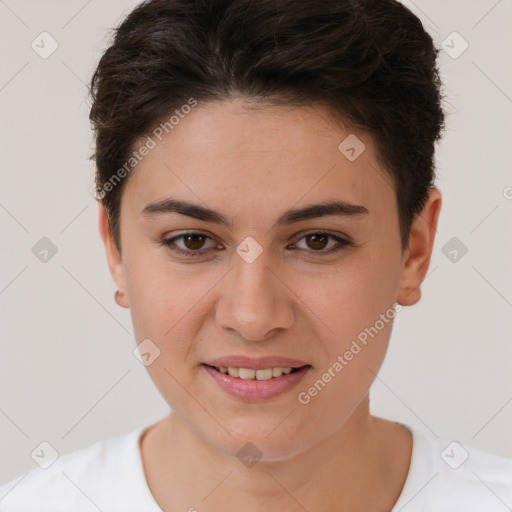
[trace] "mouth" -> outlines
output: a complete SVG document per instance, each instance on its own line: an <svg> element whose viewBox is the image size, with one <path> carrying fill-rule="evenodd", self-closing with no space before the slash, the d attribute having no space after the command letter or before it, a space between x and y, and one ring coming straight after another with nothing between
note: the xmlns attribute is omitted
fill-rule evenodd
<svg viewBox="0 0 512 512"><path fill-rule="evenodd" d="M206 365L220 373L231 376L231 377L246 380L253 380L264 381L278 378L298 371L305 366L311 366L309 365L305 365L297 368L295 367L278 367L259 369L254 369L250 368L217 366Z"/></svg>
<svg viewBox="0 0 512 512"><path fill-rule="evenodd" d="M248 402L253 402L265 400L284 394L294 388L311 369L313 365L288 360L284 363L291 366L275 366L276 362L267 363L263 360L253 361L251 365L245 362L245 366L234 366L235 362L230 358L230 365L204 363L200 365L222 391L232 397ZM256 368L250 366L258 366Z"/></svg>

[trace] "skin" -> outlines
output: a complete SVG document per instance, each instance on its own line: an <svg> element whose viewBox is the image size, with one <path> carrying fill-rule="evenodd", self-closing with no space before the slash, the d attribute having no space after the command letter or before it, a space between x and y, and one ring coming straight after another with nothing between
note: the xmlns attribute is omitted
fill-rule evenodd
<svg viewBox="0 0 512 512"><path fill-rule="evenodd" d="M148 337L162 352L146 369L173 412L144 432L140 448L149 488L162 510L236 511L326 511L345 509L355 511L389 511L396 503L408 473L413 442L408 431L395 423L370 415L368 392L385 356L392 328L392 320L305 406L298 401L297 394L308 389L348 349L359 333L373 324L397 302L405 307L419 302L420 286L428 270L441 203L440 191L432 187L422 213L413 221L408 248L401 247L395 192L377 157L371 136L343 125L323 106L251 108L247 99L199 104L140 162L125 184L121 202L121 252L113 242L106 213L99 204L99 225L110 269L119 291L118 304L131 309L137 344ZM206 360L233 354L254 356L276 355L299 359L313 366L299 384L290 391L259 403L248 403L222 392L200 364ZM286 210L329 200L342 200L366 207L369 213L352 217L328 216L272 228L278 217ZM169 197L190 201L220 212L232 223L227 227L174 213L147 217L140 213L148 203ZM207 256L189 257L176 255L161 239L196 230L209 237L202 243L175 242L186 251L214 248ZM331 239L319 246L303 235L322 231L349 238L355 245L327 255L325 251L338 243ZM337 148L350 133L356 133L367 148L352 163ZM256 240L264 252L250 264L236 254L236 248L248 235ZM256 464L248 468L236 457L239 450L249 441L263 454Z"/></svg>

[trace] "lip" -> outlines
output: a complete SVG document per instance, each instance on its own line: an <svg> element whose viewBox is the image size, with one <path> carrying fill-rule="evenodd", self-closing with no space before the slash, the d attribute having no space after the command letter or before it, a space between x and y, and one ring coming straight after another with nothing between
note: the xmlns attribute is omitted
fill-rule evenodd
<svg viewBox="0 0 512 512"><path fill-rule="evenodd" d="M312 367L308 364L301 367L295 366L290 366L298 369L294 372L267 380L260 380L255 379L249 380L233 377L228 374L224 374L206 364L202 364L201 366L223 391L232 396L247 402L255 402L267 400L282 394L290 390L296 386L309 371ZM252 369L260 369L272 367L289 366L278 364L274 366L265 366ZM251 366L239 366L245 368L251 368ZM282 357L280 361L285 361ZM287 359L287 364L291 361ZM221 366L217 364L213 366Z"/></svg>
<svg viewBox="0 0 512 512"><path fill-rule="evenodd" d="M255 358L239 355L231 355L204 362L205 365L220 367L228 367L245 368L257 370L271 368L281 367L285 368L289 367L294 368L299 368L308 365L308 363L303 361L277 356L270 356Z"/></svg>

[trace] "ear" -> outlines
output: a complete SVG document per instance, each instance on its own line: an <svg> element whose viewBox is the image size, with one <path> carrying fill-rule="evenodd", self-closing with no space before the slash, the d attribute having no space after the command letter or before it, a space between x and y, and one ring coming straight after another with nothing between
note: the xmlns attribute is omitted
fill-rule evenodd
<svg viewBox="0 0 512 512"><path fill-rule="evenodd" d="M112 276L119 292L116 298L116 302L120 305L127 308L129 307L126 295L126 288L124 276L124 271L121 254L119 250L116 246L113 238L107 212L103 204L98 200L98 221L100 234L105 248L108 265Z"/></svg>
<svg viewBox="0 0 512 512"><path fill-rule="evenodd" d="M408 246L404 252L402 266L400 284L396 301L403 306L408 306L416 304L421 299L421 291L420 286L427 273L430 262L438 221L442 200L441 193L436 187L430 187L428 194L428 198L422 210L415 218L411 226L410 235Z"/></svg>

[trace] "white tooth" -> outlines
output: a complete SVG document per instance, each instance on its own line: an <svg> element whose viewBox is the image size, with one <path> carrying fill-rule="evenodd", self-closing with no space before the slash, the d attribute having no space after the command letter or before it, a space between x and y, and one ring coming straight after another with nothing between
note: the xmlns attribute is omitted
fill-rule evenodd
<svg viewBox="0 0 512 512"><path fill-rule="evenodd" d="M284 374L288 374L291 373L292 369L293 368L283 368L282 370Z"/></svg>
<svg viewBox="0 0 512 512"><path fill-rule="evenodd" d="M228 374L233 377L239 377L239 369L237 368L232 367L228 367L227 370Z"/></svg>
<svg viewBox="0 0 512 512"><path fill-rule="evenodd" d="M283 368L279 367L277 367L272 369L272 376L274 377L278 377L282 376L283 372Z"/></svg>
<svg viewBox="0 0 512 512"><path fill-rule="evenodd" d="M257 370L244 368L240 368L238 369L239 373L239 377L242 379L247 380L254 379Z"/></svg>
<svg viewBox="0 0 512 512"><path fill-rule="evenodd" d="M223 366L219 367L220 372L226 374L227 372L227 367L221 367Z"/></svg>
<svg viewBox="0 0 512 512"><path fill-rule="evenodd" d="M267 369L261 369L256 371L256 379L259 380L268 380L272 378L273 376L273 370L274 369L271 368Z"/></svg>

